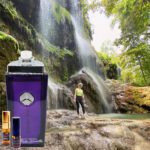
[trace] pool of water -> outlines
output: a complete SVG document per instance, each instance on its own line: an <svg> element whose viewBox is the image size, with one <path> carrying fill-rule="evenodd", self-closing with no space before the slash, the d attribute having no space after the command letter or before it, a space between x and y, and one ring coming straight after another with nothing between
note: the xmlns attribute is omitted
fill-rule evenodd
<svg viewBox="0 0 150 150"><path fill-rule="evenodd" d="M132 119L139 120L150 119L150 114L117 114L114 113L110 114L101 114L100 117L104 118L119 119Z"/></svg>

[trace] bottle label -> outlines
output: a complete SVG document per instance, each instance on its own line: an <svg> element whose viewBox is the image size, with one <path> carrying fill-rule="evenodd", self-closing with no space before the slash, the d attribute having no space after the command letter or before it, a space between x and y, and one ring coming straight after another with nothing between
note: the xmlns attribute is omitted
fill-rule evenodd
<svg viewBox="0 0 150 150"><path fill-rule="evenodd" d="M16 148L20 147L20 137L13 137L12 140L12 147Z"/></svg>
<svg viewBox="0 0 150 150"><path fill-rule="evenodd" d="M27 106L31 105L34 101L34 98L31 93L27 92L23 93L20 97L20 101L23 105Z"/></svg>
<svg viewBox="0 0 150 150"><path fill-rule="evenodd" d="M10 140L9 135L9 133L3 133L3 141L9 141Z"/></svg>

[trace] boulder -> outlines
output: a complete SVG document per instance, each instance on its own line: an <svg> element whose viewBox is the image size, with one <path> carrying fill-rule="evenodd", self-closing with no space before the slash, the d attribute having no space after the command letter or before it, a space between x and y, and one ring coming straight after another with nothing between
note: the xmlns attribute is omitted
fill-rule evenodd
<svg viewBox="0 0 150 150"><path fill-rule="evenodd" d="M74 93L75 89L76 88L78 83L81 82L83 83L83 89L85 98L85 102L87 107L87 111L89 112L102 113L106 113L111 112L112 108L112 99L111 95L109 91L105 85L103 79L97 74L90 70L86 68L82 68L78 73L72 76L71 77L69 81L68 81L66 85L70 88L73 93Z"/></svg>
<svg viewBox="0 0 150 150"><path fill-rule="evenodd" d="M122 113L149 113L150 111L150 104L149 97L150 87L139 87L133 86L129 84L125 84L120 82L121 81L115 80L106 80L105 82L108 87L109 87L111 94L112 92L113 98L113 110L114 108L115 112Z"/></svg>

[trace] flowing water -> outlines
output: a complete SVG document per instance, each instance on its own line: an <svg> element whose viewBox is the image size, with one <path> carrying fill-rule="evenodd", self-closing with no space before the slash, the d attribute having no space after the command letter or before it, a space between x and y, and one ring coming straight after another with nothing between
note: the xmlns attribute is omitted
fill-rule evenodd
<svg viewBox="0 0 150 150"><path fill-rule="evenodd" d="M50 40L50 36L49 36L52 29L52 20L51 7L53 6L53 2L50 0L40 0L40 10L39 21L40 29L39 29L42 35L49 40ZM48 104L47 108L50 109L58 109L59 107L58 98L59 90L62 88L52 80L51 77L49 77L48 82Z"/></svg>
<svg viewBox="0 0 150 150"><path fill-rule="evenodd" d="M108 90L105 84L103 79L97 74L88 68L85 68L81 69L81 72L83 72L92 78L93 82L94 84L95 82L97 92L99 96L99 101L101 102L103 111L105 113L110 113L112 110L112 106L110 102L109 103L109 99L111 102L111 95L110 95Z"/></svg>
<svg viewBox="0 0 150 150"><path fill-rule="evenodd" d="M72 4L71 13L71 17L73 25L75 30L74 35L76 42L76 43L78 50L78 54L80 61L82 65L82 67L87 67L95 71L97 70L96 59L96 55L91 45L90 39L88 39L84 29L84 25L82 16L82 12L79 6L79 1L77 0L73 0Z"/></svg>
<svg viewBox="0 0 150 150"><path fill-rule="evenodd" d="M48 83L48 99L49 97L48 102L48 109L58 109L58 95L59 87L56 83L55 84L53 80L49 78Z"/></svg>
<svg viewBox="0 0 150 150"><path fill-rule="evenodd" d="M48 35L48 34L51 27L51 14L50 10L52 5L51 6L50 0L40 0L40 11L39 15L40 13L39 17L40 31L47 39Z"/></svg>
<svg viewBox="0 0 150 150"><path fill-rule="evenodd" d="M105 112L111 112L111 106L108 102L106 88L103 81L96 73L98 73L97 57L95 52L92 46L91 45L90 40L85 33L83 20L82 16L82 12L79 5L79 0L72 0L71 13L72 25L73 23L74 29L74 35L76 42L75 40L77 47L78 51L78 55L82 67L87 67L88 69L88 73L90 73L90 75L95 83L96 83L100 99L105 109ZM47 38L50 39L49 35L50 37L51 30L56 30L52 26L53 23L51 7L53 7L53 3L55 3L54 1L50 0L41 0L40 3L40 19L39 17L40 29L41 33ZM48 86L49 88L49 94L48 107L49 109L54 108L56 108L56 110L59 106L58 98L58 92L60 88L60 86L55 83L50 79L49 80Z"/></svg>
<svg viewBox="0 0 150 150"><path fill-rule="evenodd" d="M134 120L132 119L139 120L150 119L150 114L117 114L114 113L110 114L102 114L98 117L104 118L119 119L129 119Z"/></svg>
<svg viewBox="0 0 150 150"><path fill-rule="evenodd" d="M75 31L75 38L78 50L78 54L82 67L87 67L91 69L96 72L97 71L96 56L91 46L89 39L84 38L83 31L80 27L80 24L76 21L77 19L73 16L71 17L72 21Z"/></svg>
<svg viewBox="0 0 150 150"><path fill-rule="evenodd" d="M110 113L112 109L111 107L112 107L110 103L108 103L108 99L110 99L110 97L108 97L108 91L102 78L97 74L98 72L97 56L96 56L95 52L92 47L90 41L87 37L85 33L85 31L83 27L84 26L83 23L82 12L79 5L79 1L77 0L73 0L73 3L71 13L72 22L75 30L74 34L76 42L76 43L78 50L79 57L81 61L83 67L89 68L84 71L86 72L92 77L93 81L97 86L97 88L100 100L103 105L103 106L105 110L104 112L106 113Z"/></svg>

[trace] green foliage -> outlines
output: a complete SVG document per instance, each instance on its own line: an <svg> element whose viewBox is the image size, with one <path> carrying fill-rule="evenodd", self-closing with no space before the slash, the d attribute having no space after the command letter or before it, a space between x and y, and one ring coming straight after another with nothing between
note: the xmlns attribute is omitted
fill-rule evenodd
<svg viewBox="0 0 150 150"><path fill-rule="evenodd" d="M74 54L73 52L65 48L63 49L61 49L57 46L52 45L51 43L42 36L39 34L38 36L40 40L41 42L42 40L42 43L45 49L47 50L52 54L53 54L59 58L63 58L68 55L72 57Z"/></svg>
<svg viewBox="0 0 150 150"><path fill-rule="evenodd" d="M65 20L71 21L71 17L69 11L58 3L52 0L51 2L52 4L52 14L54 15L55 19L57 22L58 24L59 22L59 24Z"/></svg>
<svg viewBox="0 0 150 150"><path fill-rule="evenodd" d="M0 3L3 4L4 7L8 10L11 15L13 19L17 18L18 15L17 12L12 3L10 0L1 0Z"/></svg>
<svg viewBox="0 0 150 150"><path fill-rule="evenodd" d="M149 25L150 21L149 16L150 4L148 0L102 0L102 6L104 6L105 10L105 11L108 16L113 15L115 19L114 18L114 23L118 21L119 21L120 25L119 27L122 31L120 39L116 40L116 45L123 45L124 47L124 51L121 57L121 63L122 67L124 70L122 71L123 75L122 76L123 80L127 81L132 82L139 85L150 85L150 49L148 41L150 33L149 32Z"/></svg>
<svg viewBox="0 0 150 150"><path fill-rule="evenodd" d="M118 77L117 67L118 68L117 66L118 60L116 56L114 54L113 57L108 55L106 52L97 52L97 54L99 58L102 62L104 66L104 72L105 76L106 76L111 79L117 79Z"/></svg>
<svg viewBox="0 0 150 150"><path fill-rule="evenodd" d="M82 9L84 24L84 28L86 33L88 37L92 38L91 25L89 21L88 12L89 10L89 6L87 0L80 0L80 4Z"/></svg>
<svg viewBox="0 0 150 150"><path fill-rule="evenodd" d="M15 45L18 46L18 43L16 39L9 35L5 33L0 31L0 40L4 40L11 41L17 44Z"/></svg>
<svg viewBox="0 0 150 150"><path fill-rule="evenodd" d="M26 21L21 15L22 14L18 13L13 5L13 3L9 0L1 0L0 3L0 8L1 12L0 10L1 19L5 21L8 26L12 25L11 26L10 28L13 28L13 33L21 33L21 35L24 40L25 41L30 45L35 45L37 39L36 38L36 32L33 26Z"/></svg>
<svg viewBox="0 0 150 150"><path fill-rule="evenodd" d="M16 60L18 57L19 50L18 47L18 42L11 36L2 32L0 32L0 67L1 65L0 74L0 82L4 81L4 78L8 63L11 61Z"/></svg>
<svg viewBox="0 0 150 150"><path fill-rule="evenodd" d="M56 82L62 83L63 81L67 81L69 78L69 74L70 76L69 71L70 71L67 66L67 63L64 58L61 58L53 55L47 56L43 56L38 54L34 54L35 57L39 60L43 62L46 70L50 77L52 77L55 81Z"/></svg>
<svg viewBox="0 0 150 150"><path fill-rule="evenodd" d="M121 58L121 63L122 67L124 70L123 74L123 78L126 82L126 79L124 78L128 78L128 74L130 71L132 75L129 81L134 83L135 84L142 86L143 85L149 85L150 83L150 48L147 44L143 43L140 43L138 46L123 53L120 58ZM127 74L127 75L124 74L128 73ZM131 81L132 80L134 81Z"/></svg>

